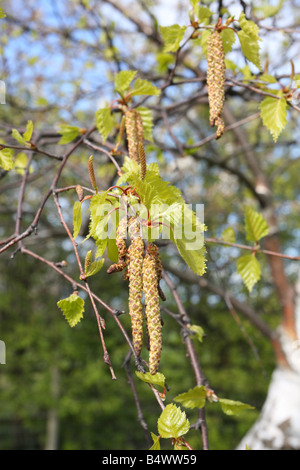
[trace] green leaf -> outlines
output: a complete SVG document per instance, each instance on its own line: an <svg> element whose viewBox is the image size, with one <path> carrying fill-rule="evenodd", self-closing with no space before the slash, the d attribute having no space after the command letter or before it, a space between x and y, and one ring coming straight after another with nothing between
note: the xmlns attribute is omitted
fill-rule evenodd
<svg viewBox="0 0 300 470"><path fill-rule="evenodd" d="M14 170L16 170L19 174L23 175L27 166L28 160L28 158L25 152L19 152L16 157L14 163ZM29 173L31 173L34 171L32 166L30 165L29 169Z"/></svg>
<svg viewBox="0 0 300 470"><path fill-rule="evenodd" d="M238 31L238 35L240 42L242 51L245 57L257 67L261 70L260 58L259 53L259 48L258 39L245 33L243 30L239 30L241 31Z"/></svg>
<svg viewBox="0 0 300 470"><path fill-rule="evenodd" d="M13 150L9 148L2 148L0 151L0 167L4 169L5 171L9 171L13 169L14 168L13 155ZM0 144L0 149L1 147L1 142Z"/></svg>
<svg viewBox="0 0 300 470"><path fill-rule="evenodd" d="M256 258L254 254L249 255L245 255L241 257L237 261L237 270L241 277L244 283L249 291L250 292L252 291L253 287L260 278L261 272L260 265Z"/></svg>
<svg viewBox="0 0 300 470"><path fill-rule="evenodd" d="M96 274L100 271L103 266L104 262L104 258L98 260L96 260L92 262L84 274L88 277L92 276Z"/></svg>
<svg viewBox="0 0 300 470"><path fill-rule="evenodd" d="M168 404L164 409L160 416L158 420L158 431L161 437L166 438L177 438L185 434L189 431L190 424L186 416L185 412L182 412L176 405L172 404Z"/></svg>
<svg viewBox="0 0 300 470"><path fill-rule="evenodd" d="M2 19L6 17L6 14L5 14L3 9L1 7L0 9L0 19Z"/></svg>
<svg viewBox="0 0 300 470"><path fill-rule="evenodd" d="M65 125L61 125L60 128L60 130L58 131L62 136L59 142L57 142L61 145L67 144L71 142L76 139L80 132L79 133L79 128L75 126Z"/></svg>
<svg viewBox="0 0 300 470"><path fill-rule="evenodd" d="M18 143L22 145L26 145L26 141L24 137L21 135L17 129L12 129L12 136Z"/></svg>
<svg viewBox="0 0 300 470"><path fill-rule="evenodd" d="M205 406L206 398L206 393L207 391L205 386L196 386L192 389L191 389L187 392L183 393L179 395L174 398L175 401L180 403L186 408L194 409L195 408L202 408Z"/></svg>
<svg viewBox="0 0 300 470"><path fill-rule="evenodd" d="M108 238L107 247L107 255L111 262L116 263L118 262L119 255L118 252L118 248L116 244L116 239L111 237Z"/></svg>
<svg viewBox="0 0 300 470"><path fill-rule="evenodd" d="M273 138L274 142L276 142L280 134L286 125L287 119L287 103L284 97L280 99L270 97L266 96L260 105L261 116L263 123L269 130Z"/></svg>
<svg viewBox="0 0 300 470"><path fill-rule="evenodd" d="M229 52L231 52L233 44L234 44L236 39L236 35L234 31L232 29L226 28L221 31L221 36L223 44L224 53L226 54Z"/></svg>
<svg viewBox="0 0 300 470"><path fill-rule="evenodd" d="M192 325L188 328L194 333L192 336L192 338L196 338L198 341L202 343L203 342L203 338L205 334L203 328L201 326L197 325Z"/></svg>
<svg viewBox="0 0 300 470"><path fill-rule="evenodd" d="M194 8L194 10L195 14L199 21L201 23L209 18L213 15L213 12L207 7L196 5Z"/></svg>
<svg viewBox="0 0 300 470"><path fill-rule="evenodd" d="M74 240L78 235L81 227L82 220L81 203L78 201L77 200L74 204L73 209L73 236Z"/></svg>
<svg viewBox="0 0 300 470"><path fill-rule="evenodd" d="M202 49L203 54L206 58L207 54L207 45L208 39L212 33L210 30L204 30L201 35L200 42L201 47Z"/></svg>
<svg viewBox="0 0 300 470"><path fill-rule="evenodd" d="M71 327L73 327L83 318L84 306L84 300L74 293L67 298L61 300L57 302L58 307L62 310L63 314Z"/></svg>
<svg viewBox="0 0 300 470"><path fill-rule="evenodd" d="M234 243L235 243L236 240L235 235L234 229L232 227L228 227L222 231L222 237L225 242Z"/></svg>
<svg viewBox="0 0 300 470"><path fill-rule="evenodd" d="M269 234L269 228L266 221L261 214L257 212L249 206L246 206L245 215L245 223L246 237L248 241L258 242L262 238Z"/></svg>
<svg viewBox="0 0 300 470"><path fill-rule="evenodd" d="M31 120L30 119L27 123L26 130L23 136L25 140L25 141L29 142L31 140L33 129L33 124Z"/></svg>
<svg viewBox="0 0 300 470"><path fill-rule="evenodd" d="M243 403L239 401L234 401L229 399L225 399L219 398L219 402L221 406L222 410L225 414L230 416L235 415L239 415L239 413L245 410L251 410L255 409L253 406Z"/></svg>
<svg viewBox="0 0 300 470"><path fill-rule="evenodd" d="M148 449L151 450L160 450L160 436L156 436L153 432L151 432L151 436L153 440L153 445Z"/></svg>
<svg viewBox="0 0 300 470"><path fill-rule="evenodd" d="M251 20L247 20L243 11L240 15L239 20L239 25L246 35L254 39L260 40L259 33L259 29L258 25Z"/></svg>
<svg viewBox="0 0 300 470"><path fill-rule="evenodd" d="M135 373L139 379L147 383L149 383L154 385L161 386L163 389L165 386L165 376L161 373L158 372L158 373L151 375L149 372L143 373L136 371Z"/></svg>
<svg viewBox="0 0 300 470"><path fill-rule="evenodd" d="M160 90L157 87L147 80L141 79L139 78L135 80L132 92L130 93L133 95L150 95L157 96L160 94Z"/></svg>
<svg viewBox="0 0 300 470"><path fill-rule="evenodd" d="M137 71L125 70L127 71L122 71L116 74L114 84L115 82L115 88L117 92L122 93L128 89L132 81L135 77L137 73Z"/></svg>
<svg viewBox="0 0 300 470"><path fill-rule="evenodd" d="M186 30L186 26L181 26L177 24L173 24L175 25L167 26L160 26L160 32L162 36L165 45L164 48L164 52L175 52L179 49L180 43L184 35Z"/></svg>
<svg viewBox="0 0 300 470"><path fill-rule="evenodd" d="M111 114L111 111L109 107L105 107L100 109L96 112L96 125L99 132L102 137L103 141L104 144L107 139L108 135L113 131L115 124L115 122Z"/></svg>

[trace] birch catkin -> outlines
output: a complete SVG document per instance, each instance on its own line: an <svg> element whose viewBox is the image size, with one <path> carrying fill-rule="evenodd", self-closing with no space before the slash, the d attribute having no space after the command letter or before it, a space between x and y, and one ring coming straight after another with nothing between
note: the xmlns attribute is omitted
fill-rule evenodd
<svg viewBox="0 0 300 470"><path fill-rule="evenodd" d="M208 39L207 46L207 80L209 104L210 122L211 126L217 126L217 138L221 137L224 131L224 122L222 117L222 113L225 99L225 92L224 88L225 80L225 58L222 39L218 31L214 31Z"/></svg>
<svg viewBox="0 0 300 470"><path fill-rule="evenodd" d="M107 273L109 274L122 271L126 267L127 263L126 256L127 258L127 247L126 243L127 233L127 228L128 226L127 215L120 220L116 233L116 243L118 251L118 262L113 264L107 269Z"/></svg>
<svg viewBox="0 0 300 470"><path fill-rule="evenodd" d="M143 338L143 312L142 297L143 287L142 274L144 250L144 242L140 235L139 225L135 218L129 221L129 234L131 241L128 251L128 268L129 290L129 312L131 319L132 335L133 345L136 355L139 356L142 350Z"/></svg>
<svg viewBox="0 0 300 470"><path fill-rule="evenodd" d="M145 312L149 341L149 372L153 375L157 372L159 365L161 356L162 344L162 338L161 329L162 329L160 312L159 301L158 283L157 260L156 261L157 252L153 245L154 244L149 244L144 260L143 267L143 289L145 297Z"/></svg>
<svg viewBox="0 0 300 470"><path fill-rule="evenodd" d="M128 145L129 157L138 163L140 162L139 155L139 143L143 146L144 136L143 125L141 116L137 110L133 109L126 112L125 117L125 123Z"/></svg>

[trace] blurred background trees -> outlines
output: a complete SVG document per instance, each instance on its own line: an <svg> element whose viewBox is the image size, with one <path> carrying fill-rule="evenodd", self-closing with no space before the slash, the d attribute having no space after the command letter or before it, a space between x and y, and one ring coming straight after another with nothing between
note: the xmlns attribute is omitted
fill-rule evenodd
<svg viewBox="0 0 300 470"><path fill-rule="evenodd" d="M244 210L247 203L262 212L270 228L270 234L263 242L263 248L292 257L299 256L299 111L297 102L288 107L287 123L275 144L269 131L262 123L259 105L264 97L264 83L275 92L283 87L294 87L299 71L299 2L287 0L270 5L266 2L202 2L219 17L239 16L242 11L260 27L262 70L243 57L237 42L227 56L226 104L224 110L226 132L218 142L209 124L206 77L205 34L189 42L178 52L166 52L160 26L190 25L189 10L194 2L157 0L88 0L40 1L7 0L2 6L6 15L0 21L1 79L6 85L6 105L0 105L1 143L7 145L2 158L9 152L14 164L14 169L0 168L0 237L1 265L0 288L0 336L7 348L6 366L0 366L0 449L146 449L153 443L148 432L155 431L160 410L150 390L134 377L134 366L124 367L129 348L114 320L103 308L100 313L106 320L105 341L118 381L113 380L104 360L93 309L87 308L84 320L72 330L57 307L56 302L72 292L71 286L50 267L23 253L18 243L6 245L30 227L57 173L63 157L88 129L94 127L96 110L115 100L114 75L122 70L137 70L140 77L150 81L163 91L158 98L139 98L151 111L153 119L153 140L147 142L148 162L157 161L165 178L180 187L188 203L204 203L207 244L207 272L200 280L193 277L174 249L166 245L161 249L164 265L193 323L201 326L205 333L203 342L194 341L200 364L209 383L218 395L251 404L256 410L229 418L210 403L205 407L210 449L233 449L256 420L267 395L272 372L285 355L277 349L280 342L274 332L283 323L295 342L295 286L300 261L258 254L262 272L261 279L249 294L236 270L236 261L242 252L240 248L217 243L228 226L234 229L236 243L245 244ZM164 284L167 300L163 305L164 341L161 369L168 381L167 400L193 387L195 380L185 349L178 317L178 307L169 288ZM48 197L39 216L37 231L34 226L22 242L27 249L52 262L75 280L79 277L72 246L60 222L53 199ZM116 181L116 168L106 154L115 146L115 134L104 143L97 129L73 151L59 179L60 188L79 184L90 187L86 161L93 152L99 189L106 189ZM103 270L89 281L92 291L113 308L126 310L127 290L121 277L108 277ZM67 221L71 227L75 190L60 194L60 203ZM11 137L13 128L23 134L30 119L33 123L32 148L27 148ZM71 142L61 140L64 126L76 126L82 132ZM130 383L133 379L148 431L143 429ZM193 428L189 442L195 449L201 448L200 432ZM120 315L125 330L130 331L128 315ZM189 412L191 422L197 421L197 412ZM21 218L19 221L20 194L23 194ZM27 176L23 195L24 172ZM116 158L122 166L121 155Z"/></svg>

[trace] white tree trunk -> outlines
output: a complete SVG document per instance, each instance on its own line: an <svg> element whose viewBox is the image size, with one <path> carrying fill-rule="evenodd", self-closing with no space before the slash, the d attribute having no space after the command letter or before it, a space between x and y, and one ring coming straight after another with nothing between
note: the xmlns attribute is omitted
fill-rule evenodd
<svg viewBox="0 0 300 470"><path fill-rule="evenodd" d="M300 277L295 287L296 293L295 317L296 329L296 336L298 340L289 337L282 328L278 330L280 342L286 358L288 367L277 367L273 373L268 391L267 397L258 419L242 440L237 449L242 450L249 448L253 450L300 450L300 338Z"/></svg>

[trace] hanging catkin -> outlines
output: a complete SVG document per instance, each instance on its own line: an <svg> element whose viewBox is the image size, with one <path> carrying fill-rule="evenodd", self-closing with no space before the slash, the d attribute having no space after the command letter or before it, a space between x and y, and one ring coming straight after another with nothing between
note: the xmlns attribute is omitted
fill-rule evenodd
<svg viewBox="0 0 300 470"><path fill-rule="evenodd" d="M162 344L162 339L161 328L162 330L159 302L158 281L157 262L156 260L157 252L154 244L149 244L147 250L144 260L143 267L143 289L145 297L145 312L149 342L149 372L153 375L157 372L159 365L161 356Z"/></svg>
<svg viewBox="0 0 300 470"><path fill-rule="evenodd" d="M127 215L120 220L116 233L116 243L118 251L118 262L113 264L107 269L107 273L109 274L122 271L126 267L127 263L126 256L127 258L127 247L126 243L127 233L127 225L128 227Z"/></svg>
<svg viewBox="0 0 300 470"><path fill-rule="evenodd" d="M126 112L125 117L125 123L128 145L129 157L138 163L140 162L139 155L139 143L143 146L144 139L144 135L142 119L140 114L137 110L133 109Z"/></svg>
<svg viewBox="0 0 300 470"><path fill-rule="evenodd" d="M128 267L129 289L129 312L131 319L132 335L133 345L136 355L139 356L141 352L143 341L143 312L142 297L143 287L142 274L144 250L144 243L140 233L140 229L138 221L135 219L130 219L128 229L131 242L128 251Z"/></svg>
<svg viewBox="0 0 300 470"><path fill-rule="evenodd" d="M210 122L211 126L217 126L217 138L221 137L224 131L224 122L222 117L222 113L225 99L225 92L224 88L225 80L225 58L222 39L218 31L214 31L209 37L207 43L207 80L209 104Z"/></svg>

